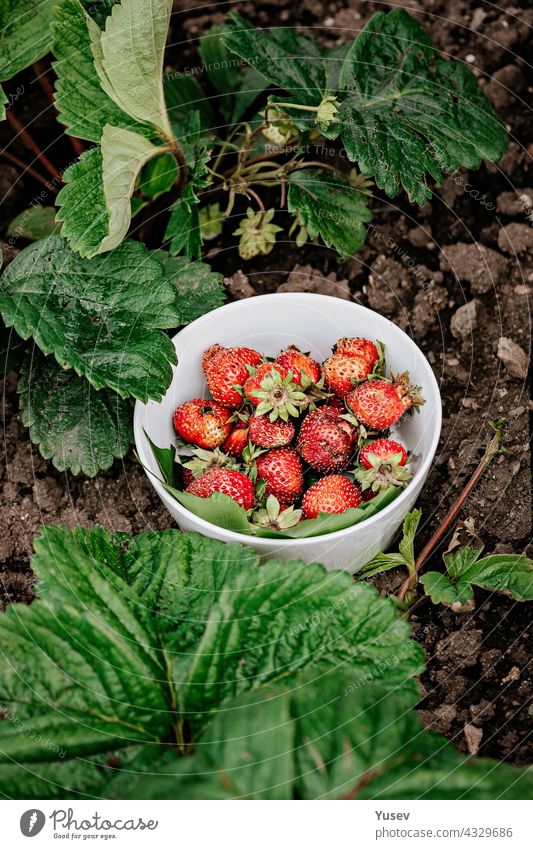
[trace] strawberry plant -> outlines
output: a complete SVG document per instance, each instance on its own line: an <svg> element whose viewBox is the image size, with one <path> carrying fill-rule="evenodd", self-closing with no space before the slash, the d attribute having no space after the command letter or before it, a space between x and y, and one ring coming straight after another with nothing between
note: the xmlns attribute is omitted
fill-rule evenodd
<svg viewBox="0 0 533 849"><path fill-rule="evenodd" d="M422 668L422 651L410 637L408 624L397 617L394 603L363 582L355 585L345 572L327 572L322 566L270 561L260 567L254 550L172 530L130 538L127 534L45 527L36 541L32 564L38 578L37 599L31 606L12 605L0 619L4 663L0 683L0 792L7 798L441 798L523 798L532 792L532 773L489 760L464 758L441 736L424 730L413 709L418 696L414 678Z"/></svg>

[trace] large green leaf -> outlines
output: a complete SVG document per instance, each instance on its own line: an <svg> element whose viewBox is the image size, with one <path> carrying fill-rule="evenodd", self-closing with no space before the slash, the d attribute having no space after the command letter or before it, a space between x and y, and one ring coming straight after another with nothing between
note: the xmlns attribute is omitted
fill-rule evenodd
<svg viewBox="0 0 533 849"><path fill-rule="evenodd" d="M0 53L1 57L0 68L0 80L7 80L46 54L50 48L52 12L56 0L0 0Z"/></svg>
<svg viewBox="0 0 533 849"><path fill-rule="evenodd" d="M398 683L415 674L422 664L422 651L409 638L409 625L397 619L394 602L380 599L374 588L366 584L355 584L346 572L327 572L323 566L297 561L279 562L269 561L259 570L244 570L225 585L225 592L214 606L182 691L185 707L195 725L200 724L223 702L243 692L283 678L292 678L297 671L313 665L318 670L328 665L348 664L355 679L364 675L381 676L386 670L389 681Z"/></svg>
<svg viewBox="0 0 533 849"><path fill-rule="evenodd" d="M0 280L0 310L8 327L13 325L23 339L32 337L45 354L54 354L61 367L71 368L88 379L96 389L108 387L125 397L130 395L141 400L160 399L172 378L171 366L176 360L174 347L168 337L158 330L178 325L180 321L175 287L166 280L161 266L139 242L127 241L106 256L83 260L57 235L26 247L7 268Z"/></svg>
<svg viewBox="0 0 533 849"><path fill-rule="evenodd" d="M348 51L340 73L339 84L346 92L340 115L343 124L342 139L350 159L357 162L362 174L372 177L389 196L394 196L403 187L412 201L422 204L431 196L427 175L438 181L461 166L478 168L482 159L498 160L505 151L508 142L505 128L481 90L475 77L463 63L446 61L439 58L428 35L406 11L400 8L388 13L379 12L374 15Z"/></svg>
<svg viewBox="0 0 533 849"><path fill-rule="evenodd" d="M190 493L176 489L165 484L167 491L183 506L195 515L214 525L218 526L230 531L247 535L251 534L246 512L236 501L229 496L218 492L213 493L209 498L199 497Z"/></svg>
<svg viewBox="0 0 533 849"><path fill-rule="evenodd" d="M345 669L315 677L297 676L293 688L274 686L246 694L225 706L199 740L197 751L189 758L178 758L170 752L147 767L139 763L138 771L113 779L108 789L114 798L177 799L486 799L528 799L533 791L533 769L519 769L490 760L465 758L442 737L424 730L412 707L418 695L412 685L392 690L383 682L354 682Z"/></svg>
<svg viewBox="0 0 533 849"><path fill-rule="evenodd" d="M206 178L207 173L207 163L210 157L210 152L206 146L206 140L200 134L199 112L193 113L175 129L178 141L187 154L187 182L180 196L170 209L170 216L164 237L169 243L169 252L173 255L183 253L192 259L197 259L201 256L202 239L198 214L199 192L208 185Z"/></svg>
<svg viewBox="0 0 533 849"><path fill-rule="evenodd" d="M77 376L74 371L61 369L55 360L35 353L26 363L22 370L18 385L22 422L29 428L31 441L36 443L45 459L50 459L59 471L69 470L74 474L82 473L92 477L102 470L108 469L116 459L124 456L133 440L132 419L132 408L130 402L107 390L96 391L85 378Z"/></svg>
<svg viewBox="0 0 533 849"><path fill-rule="evenodd" d="M106 22L104 31L100 32L98 27L91 26L90 32L94 61L101 85L110 98L126 113L138 121L154 125L162 136L171 139L172 133L164 99L162 74L165 46L172 7L172 0L124 0L114 7Z"/></svg>
<svg viewBox="0 0 533 849"><path fill-rule="evenodd" d="M192 261L186 257L173 257L167 251L159 250L152 254L163 266L167 278L178 290L178 306L181 317L181 324L186 324L222 305L226 300L225 290L222 284L222 276L219 272L212 272L210 266L200 261Z"/></svg>
<svg viewBox="0 0 533 849"><path fill-rule="evenodd" d="M288 207L290 212L297 213L311 238L321 237L326 246L336 248L339 253L348 256L354 255L364 244L366 233L364 222L370 221L372 216L366 204L367 198L340 176L324 169L303 169L294 171L289 176Z"/></svg>
<svg viewBox="0 0 533 849"><path fill-rule="evenodd" d="M59 0L54 9L53 34L54 38L52 47L56 60L53 65L57 78L55 83L56 103L60 119L67 127L68 134L91 141L99 142L105 124L131 129L146 135L154 135L152 130L132 119L104 92L95 69L89 34L89 26L96 27L84 10L79 0ZM110 3L106 0L107 11L110 11Z"/></svg>
<svg viewBox="0 0 533 849"><path fill-rule="evenodd" d="M40 205L36 205L28 208L15 217L10 223L7 231L7 235L25 239L29 241L34 241L45 238L58 232L59 226L55 219L56 210L52 207L45 207Z"/></svg>
<svg viewBox="0 0 533 849"><path fill-rule="evenodd" d="M57 204L59 208L56 215L56 220L62 223L61 235L67 240L72 249L78 252L80 256L89 258L96 255L109 230L109 217L104 193L102 153L100 147L94 147L81 155L63 174L64 186L57 196Z"/></svg>

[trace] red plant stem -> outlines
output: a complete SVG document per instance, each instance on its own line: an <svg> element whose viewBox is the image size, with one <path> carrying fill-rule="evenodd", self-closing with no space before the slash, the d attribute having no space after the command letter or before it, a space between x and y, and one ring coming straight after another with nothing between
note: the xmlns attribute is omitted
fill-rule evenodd
<svg viewBox="0 0 533 849"><path fill-rule="evenodd" d="M398 596L399 600L403 601L407 593L414 588L419 570L457 516L461 508L494 457L502 451L501 444L503 433L503 420L499 420L494 426L495 434L487 445L484 453L476 469L441 523L416 559L414 573L403 583Z"/></svg>
<svg viewBox="0 0 533 849"><path fill-rule="evenodd" d="M40 149L31 135L23 126L9 109L6 113L7 120L16 131L26 146L35 154L37 158L56 181L62 182L62 178L60 173L47 157Z"/></svg>
<svg viewBox="0 0 533 849"><path fill-rule="evenodd" d="M58 189L38 172L17 157L5 150L0 150L0 156L2 156L16 166L23 174L27 173L42 184L51 192L55 194L57 193Z"/></svg>
<svg viewBox="0 0 533 849"><path fill-rule="evenodd" d="M36 61L33 65L36 77L50 104L56 108L55 94L54 89L47 72L41 61ZM65 133L70 142L75 153L79 156L86 150L85 146L80 139L76 138Z"/></svg>

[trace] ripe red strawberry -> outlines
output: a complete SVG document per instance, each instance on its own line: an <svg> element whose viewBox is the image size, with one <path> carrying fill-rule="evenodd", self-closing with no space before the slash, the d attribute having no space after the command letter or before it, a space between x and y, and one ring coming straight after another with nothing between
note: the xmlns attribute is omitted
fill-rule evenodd
<svg viewBox="0 0 533 849"><path fill-rule="evenodd" d="M179 436L185 441L196 445L202 448L211 449L218 447L224 442L232 427L230 422L231 412L220 404L214 401L203 399L194 399L185 403L175 410L173 419L175 428Z"/></svg>
<svg viewBox="0 0 533 849"><path fill-rule="evenodd" d="M202 498L209 498L214 492L219 492L229 496L246 510L251 509L255 499L255 492L253 483L247 476L238 471L221 468L212 468L205 472L187 487L186 492Z"/></svg>
<svg viewBox="0 0 533 849"><path fill-rule="evenodd" d="M293 449L274 449L259 457L256 462L257 472L258 477L263 479L267 484L266 495L274 495L283 506L293 503L301 494L303 489L303 478L301 461Z"/></svg>
<svg viewBox="0 0 533 849"><path fill-rule="evenodd" d="M362 502L362 497L360 487L341 475L328 475L316 482L304 495L302 503L303 516L308 519L315 518L321 513L340 514L351 508L358 507Z"/></svg>
<svg viewBox="0 0 533 849"><path fill-rule="evenodd" d="M369 429L382 430L389 428L398 421L405 411L412 408L416 409L424 403L424 399L420 395L420 387L412 387L409 382L407 373L399 376L393 383L382 379L374 379L361 383L346 396L346 402L358 420Z"/></svg>
<svg viewBox="0 0 533 849"><path fill-rule="evenodd" d="M321 369L319 364L307 355L301 352L298 348L291 346L286 350L281 352L276 359L276 363L284 366L292 371L293 375L293 381L302 386L302 373L308 377L310 382L314 384L318 383L321 377Z"/></svg>
<svg viewBox="0 0 533 849"><path fill-rule="evenodd" d="M253 349L242 347L234 348L222 348L213 352L206 360L204 367L209 391L215 400L231 409L236 409L241 406L243 401L242 394L236 390L235 386L242 387L250 375L247 366L256 367L263 361L262 355ZM212 349L213 347L204 352L204 358Z"/></svg>
<svg viewBox="0 0 533 849"><path fill-rule="evenodd" d="M234 457L241 458L242 454L248 443L248 424L243 422L237 422L227 437L222 446L224 452Z"/></svg>
<svg viewBox="0 0 533 849"><path fill-rule="evenodd" d="M271 421L275 421L278 417L286 422L290 416L298 416L301 411L301 405L307 402L306 396L298 384L293 381L292 372L281 364L268 362L258 366L254 374L247 379L244 385L244 392L249 401L256 407L256 415L262 415L269 414Z"/></svg>
<svg viewBox="0 0 533 849"><path fill-rule="evenodd" d="M205 373L207 369L208 364L215 355L224 350L223 346L217 343L217 344L212 345L205 349L202 355L202 367Z"/></svg>
<svg viewBox="0 0 533 849"><path fill-rule="evenodd" d="M298 453L311 467L321 472L334 472L347 468L353 453L355 431L352 425L341 417L341 411L329 406L325 406L317 409L308 414L302 424L296 446Z"/></svg>
<svg viewBox="0 0 533 849"><path fill-rule="evenodd" d="M374 493L391 485L398 486L404 486L410 481L411 476L408 470L404 468L407 462L407 453L404 447L398 442L384 438L380 438L364 446L360 454L359 460L363 468L359 469L355 472L355 477L361 485L364 491L370 491Z"/></svg>
<svg viewBox="0 0 533 849"><path fill-rule="evenodd" d="M344 398L354 387L356 381L366 379L372 371L372 365L369 365L368 361L358 356L335 353L324 362L323 367L323 371L326 388L341 398Z"/></svg>
<svg viewBox="0 0 533 849"><path fill-rule="evenodd" d="M294 437L295 433L295 427L291 421L286 422L278 419L272 423L267 415L252 417L249 422L248 432L250 441L256 445L263 448L280 448L289 445Z"/></svg>
<svg viewBox="0 0 533 849"><path fill-rule="evenodd" d="M333 349L333 353L348 356L355 356L361 359L366 363L370 374L373 368L379 359L379 351L375 344L370 340L359 337L345 337L338 340Z"/></svg>

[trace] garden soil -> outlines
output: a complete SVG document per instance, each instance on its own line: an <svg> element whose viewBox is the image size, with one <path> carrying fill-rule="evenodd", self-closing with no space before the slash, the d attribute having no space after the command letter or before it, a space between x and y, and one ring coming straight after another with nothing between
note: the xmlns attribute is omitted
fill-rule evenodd
<svg viewBox="0 0 533 849"><path fill-rule="evenodd" d="M230 236L213 244L208 261L224 274L230 299L277 291L316 291L356 301L383 313L412 336L430 360L442 392L444 424L438 455L419 504L423 512L420 546L440 522L472 472L490 435L489 419L506 417L508 453L497 458L460 513L485 543L487 552L533 552L531 548L532 498L529 446L532 405L527 372L531 343L533 224L533 147L526 135L530 119L526 104L532 90L526 61L533 11L518 3L503 10L487 3L421 0L416 15L445 56L466 60L509 128L511 143L501 163L450 176L422 209L409 205L404 196L391 200L378 191L372 203L374 216L365 246L359 256L341 263L333 251L312 244L299 249L291 241L281 242L269 256L243 263ZM501 595L476 591L476 609L461 615L424 601L412 613L413 634L427 652L427 671L422 677L421 716L427 725L444 733L461 750L527 764L531 719L531 609ZM16 391L17 375L13 370L5 380L0 509L0 588L3 607L14 601L31 603L34 580L29 563L34 537L42 523L95 526L133 533L172 526L169 518L132 454L92 480L57 472L31 444L19 416ZM189 2L175 2L168 63L181 69L199 63L194 49L198 36L232 7L259 25L296 25L328 46L354 37L375 10L387 9L387 4L312 0L282 0L274 2L208 5ZM11 83L8 93L24 88L13 109L61 169L72 159L72 148L58 133L52 109L30 70ZM24 209L43 187L1 158L2 234L12 216ZM375 581L381 593L396 593L405 576L390 572ZM29 164L33 158L17 140L8 149ZM13 138L8 125L1 126L2 145ZM3 244L7 262L19 249ZM440 550L426 567L440 569ZM155 242L157 234L151 226L142 235Z"/></svg>

